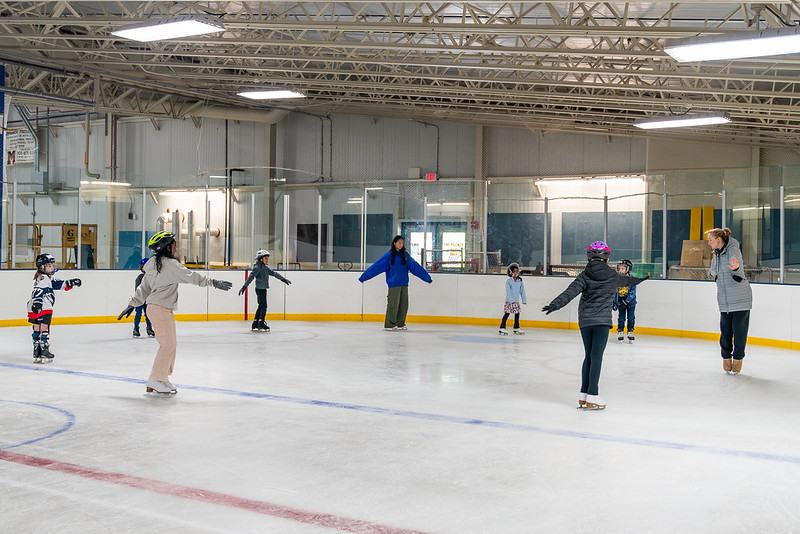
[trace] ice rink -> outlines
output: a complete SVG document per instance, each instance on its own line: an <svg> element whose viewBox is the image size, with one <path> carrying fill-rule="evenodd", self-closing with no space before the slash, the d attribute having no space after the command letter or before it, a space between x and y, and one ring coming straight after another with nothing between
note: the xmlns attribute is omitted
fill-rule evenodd
<svg viewBox="0 0 800 534"><path fill-rule="evenodd" d="M724 374L716 342L642 336L633 344L609 341L599 390L609 408L594 413L576 409L582 348L578 331L529 329L526 336L498 337L494 327L410 324L407 332L384 332L380 323L308 323L273 321L271 333L250 333L246 322L178 323L178 356L173 381L180 391L172 398L152 398L142 394L157 345L154 339L131 339L130 324L54 326L51 347L57 358L49 365L32 364L30 328L18 327L0 329L0 531L7 533L325 533L329 532L384 533L773 533L800 532L797 492L800 475L800 426L796 408L800 357L795 351L750 346L741 376Z"/></svg>

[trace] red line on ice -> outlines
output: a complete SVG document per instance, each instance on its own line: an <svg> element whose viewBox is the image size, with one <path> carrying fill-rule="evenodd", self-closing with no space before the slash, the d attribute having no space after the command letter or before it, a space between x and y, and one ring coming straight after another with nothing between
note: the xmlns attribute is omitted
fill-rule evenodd
<svg viewBox="0 0 800 534"><path fill-rule="evenodd" d="M212 504L228 506L279 518L360 534L422 534L424 533L323 513L317 513L276 504L185 486L119 473L104 471L69 463L16 453L0 449L0 460L36 467L96 480Z"/></svg>

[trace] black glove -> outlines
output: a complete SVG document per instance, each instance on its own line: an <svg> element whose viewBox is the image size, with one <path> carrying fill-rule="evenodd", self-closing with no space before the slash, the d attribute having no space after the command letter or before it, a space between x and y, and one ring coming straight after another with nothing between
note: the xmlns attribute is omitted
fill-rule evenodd
<svg viewBox="0 0 800 534"><path fill-rule="evenodd" d="M287 279L285 279L283 280L286 285L291 285L291 281Z"/></svg>
<svg viewBox="0 0 800 534"><path fill-rule="evenodd" d="M125 318L129 317L134 310L134 307L129 305L121 312L117 318L118 321L125 317Z"/></svg>
<svg viewBox="0 0 800 534"><path fill-rule="evenodd" d="M647 280L651 278L650 274L648 274L641 280L643 281Z"/></svg>
<svg viewBox="0 0 800 534"><path fill-rule="evenodd" d="M228 281L222 280L212 280L213 287L220 290L227 291L232 287L232 283Z"/></svg>
<svg viewBox="0 0 800 534"><path fill-rule="evenodd" d="M80 287L82 283L80 279L76 278L72 278L74 279L67 280L66 283L67 287Z"/></svg>
<svg viewBox="0 0 800 534"><path fill-rule="evenodd" d="M618 309L617 305L613 305L612 308L613 311L617 311Z"/></svg>
<svg viewBox="0 0 800 534"><path fill-rule="evenodd" d="M554 311L558 310L557 309L553 304L549 304L545 306L542 309L543 312L546 312L546 315L548 315Z"/></svg>
<svg viewBox="0 0 800 534"><path fill-rule="evenodd" d="M244 286L239 290L238 295L240 296L244 294L246 290L246 286Z"/></svg>
<svg viewBox="0 0 800 534"><path fill-rule="evenodd" d="M743 279L741 276L737 275L732 275L733 280L737 282L738 283L743 281Z"/></svg>
<svg viewBox="0 0 800 534"><path fill-rule="evenodd" d="M38 301L36 301L32 303L31 308L32 313L37 314L41 312L42 308L42 302Z"/></svg>

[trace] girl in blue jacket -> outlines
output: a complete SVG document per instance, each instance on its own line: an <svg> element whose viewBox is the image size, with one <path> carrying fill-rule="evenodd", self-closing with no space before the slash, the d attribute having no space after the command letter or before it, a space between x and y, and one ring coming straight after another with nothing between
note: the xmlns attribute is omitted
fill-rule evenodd
<svg viewBox="0 0 800 534"><path fill-rule="evenodd" d="M506 324L510 314L514 313L514 323L513 332L516 334L524 334L519 325L520 307L520 298L523 305L527 303L524 285L519 275L519 265L516 263L511 263L507 269L508 279L505 285L505 293L504 314L502 318L499 333L502 335L507 335Z"/></svg>
<svg viewBox="0 0 800 534"><path fill-rule="evenodd" d="M362 283L382 273L386 273L386 281L388 286L387 307L384 326L384 330L407 330L405 322L408 308L408 294L409 272L427 283L432 283L431 277L407 252L404 246L404 240L402 236L398 235L393 238L391 249L363 272L359 279Z"/></svg>

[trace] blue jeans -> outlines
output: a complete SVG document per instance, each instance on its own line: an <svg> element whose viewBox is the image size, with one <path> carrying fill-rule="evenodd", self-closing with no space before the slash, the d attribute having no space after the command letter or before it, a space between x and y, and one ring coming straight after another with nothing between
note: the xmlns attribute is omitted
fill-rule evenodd
<svg viewBox="0 0 800 534"><path fill-rule="evenodd" d="M621 301L618 305L619 316L618 317L618 332L622 332L624 330L627 314L627 326L628 332L634 331L635 325L635 310L636 304L628 305Z"/></svg>
<svg viewBox="0 0 800 534"><path fill-rule="evenodd" d="M152 326L146 311L147 306L148 305L144 304L135 308L134 328L138 328L141 318L141 317L144 312L147 328L152 330Z"/></svg>

